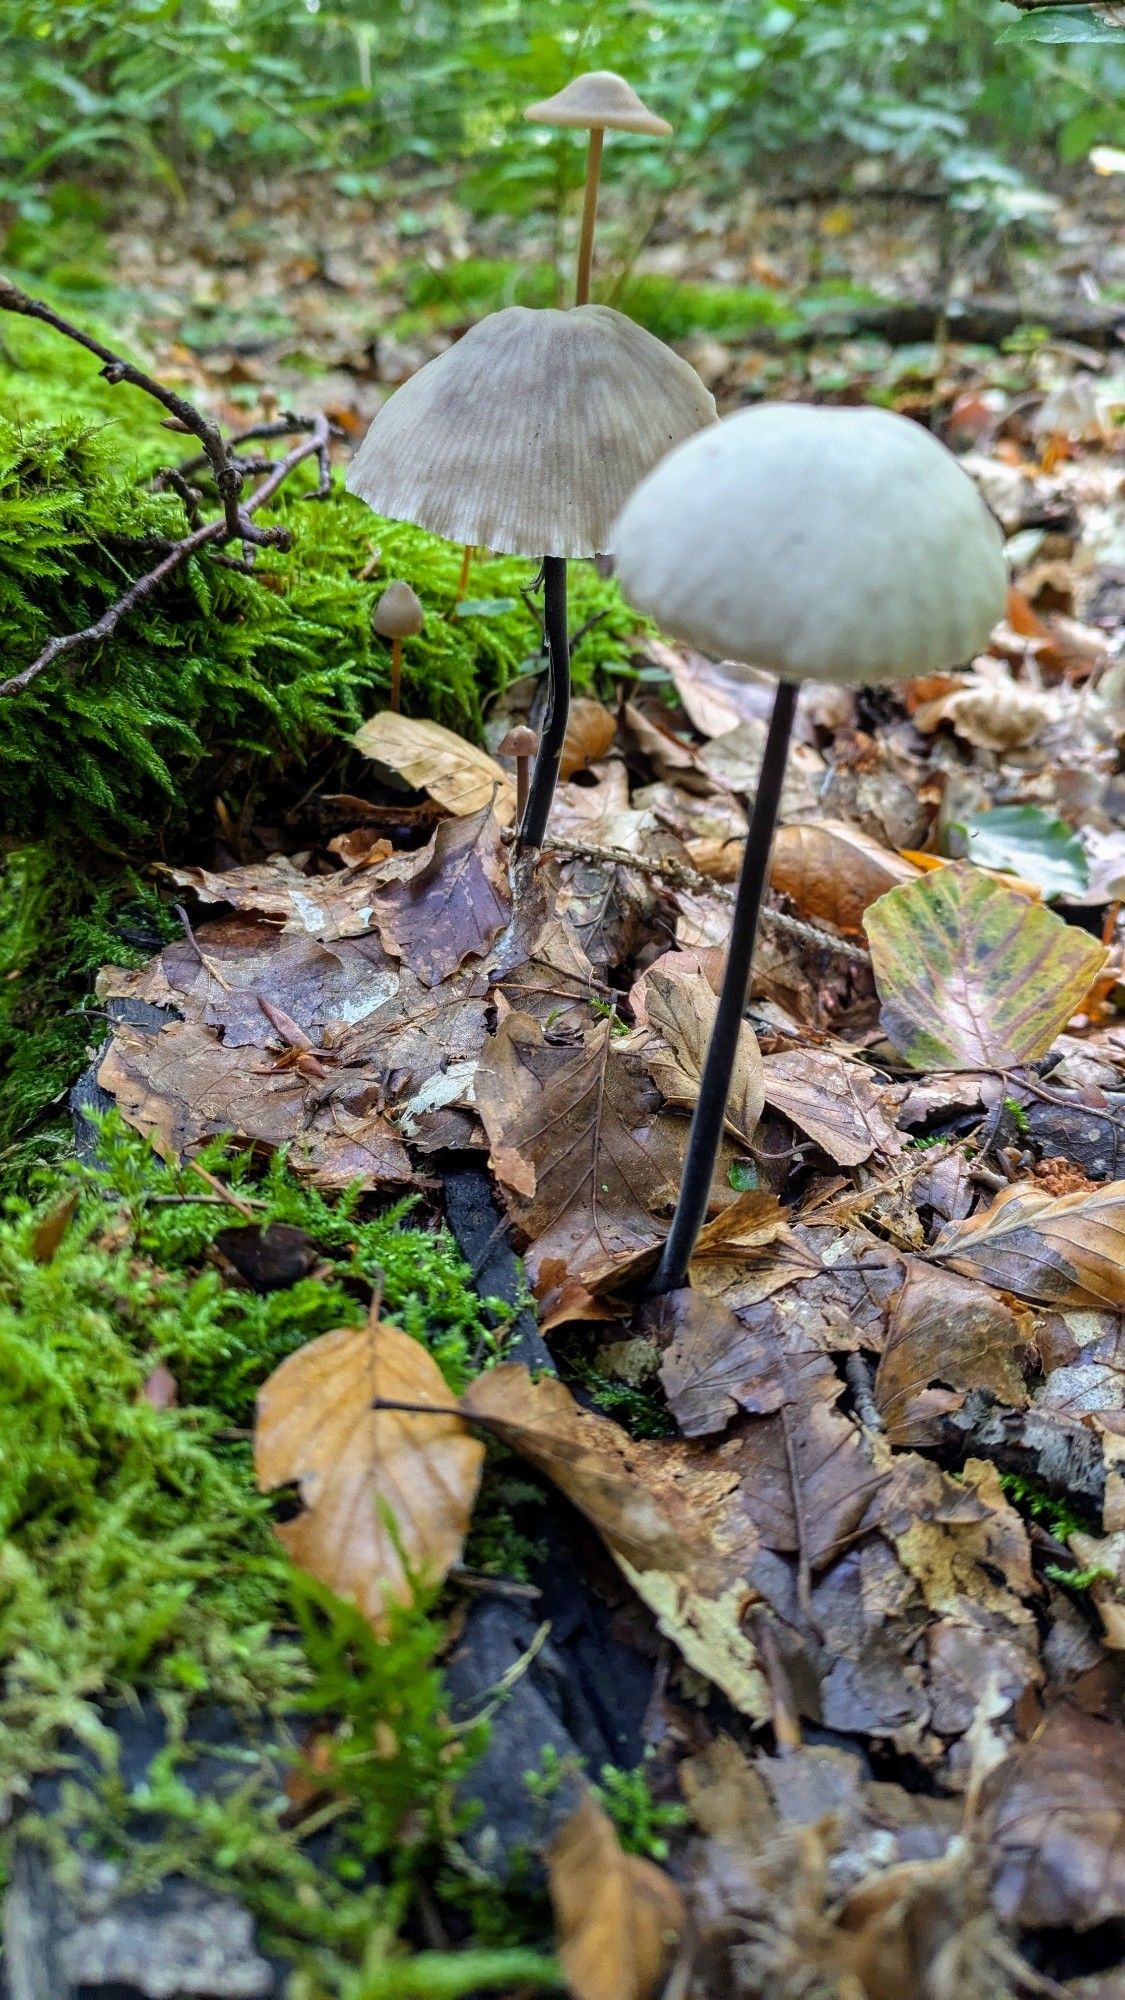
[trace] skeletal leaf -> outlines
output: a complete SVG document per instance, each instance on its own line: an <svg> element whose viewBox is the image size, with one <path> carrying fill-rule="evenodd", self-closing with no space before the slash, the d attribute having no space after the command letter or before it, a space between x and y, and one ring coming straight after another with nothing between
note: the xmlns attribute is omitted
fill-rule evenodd
<svg viewBox="0 0 1125 2000"><path fill-rule="evenodd" d="M330 1331L287 1357L259 1391L255 1441L255 1468L263 1492L295 1482L305 1511L275 1530L295 1562L341 1596L354 1600L374 1626L380 1626L389 1600L411 1601L410 1574L440 1581L460 1555L480 1482L484 1451L466 1423L450 1410L451 1397L436 1363L419 1342L395 1328L372 1320L364 1328ZM435 1406L443 1414L429 1415L374 1408L376 1400Z"/></svg>
<svg viewBox="0 0 1125 2000"><path fill-rule="evenodd" d="M891 891L872 906L865 919L885 1033L917 1068L1012 1068L1044 1054L1080 1004L1108 955L1090 936L966 864L943 868Z"/></svg>
<svg viewBox="0 0 1125 2000"><path fill-rule="evenodd" d="M1057 1306L1098 1306L1125 1309L1125 1181L1115 1181L1092 1190L1054 1198L1038 1185L1022 1182L1002 1191L987 1208L960 1222L949 1225L939 1237L932 1254L955 1270L1027 1299Z"/></svg>
<svg viewBox="0 0 1125 2000"><path fill-rule="evenodd" d="M546 1861L561 1963L572 2000L651 2000L686 1920L682 1894L669 1877L651 1861L625 1854L611 1819L587 1792L548 1846Z"/></svg>

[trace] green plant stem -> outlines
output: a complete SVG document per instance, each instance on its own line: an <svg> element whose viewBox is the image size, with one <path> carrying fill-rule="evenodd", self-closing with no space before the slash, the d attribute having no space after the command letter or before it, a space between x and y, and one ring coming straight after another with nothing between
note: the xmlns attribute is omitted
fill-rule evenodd
<svg viewBox="0 0 1125 2000"><path fill-rule="evenodd" d="M778 684L733 912L730 943L716 1015L710 1039L684 1161L681 1189L671 1227L649 1294L655 1297L685 1285L691 1254L707 1211L714 1169L722 1135L738 1041L742 1026L760 910L768 875L769 858L783 783L797 697L796 684Z"/></svg>
<svg viewBox="0 0 1125 2000"><path fill-rule="evenodd" d="M548 651L548 702L541 739L531 776L527 806L520 826L518 846L521 852L541 848L557 781L569 713L570 688L569 639L567 625L567 559L548 555L544 560L544 614Z"/></svg>

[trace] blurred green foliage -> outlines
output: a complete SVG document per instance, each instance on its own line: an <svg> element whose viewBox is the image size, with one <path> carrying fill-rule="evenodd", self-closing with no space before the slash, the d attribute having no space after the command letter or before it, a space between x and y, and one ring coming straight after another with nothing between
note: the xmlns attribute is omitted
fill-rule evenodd
<svg viewBox="0 0 1125 2000"><path fill-rule="evenodd" d="M342 192L376 193L410 163L456 179L459 192L480 207L508 212L542 206L579 172L580 149L569 136L524 126L521 108L582 68L611 67L625 72L677 126L673 148L617 139L606 157L610 177L646 181L656 195L677 183L693 159L733 181L759 170L762 157L814 146L925 160L963 182L984 156L1018 158L1045 141L1072 157L1121 135L1125 55L1104 44L1044 46L1027 37L1002 38L1017 17L1003 0L768 0L753 10L721 0L633 0L614 8L577 0L229 0L0 0L0 197L33 214L47 179L88 179L91 170L183 191L201 166L235 177L260 169L331 169Z"/></svg>

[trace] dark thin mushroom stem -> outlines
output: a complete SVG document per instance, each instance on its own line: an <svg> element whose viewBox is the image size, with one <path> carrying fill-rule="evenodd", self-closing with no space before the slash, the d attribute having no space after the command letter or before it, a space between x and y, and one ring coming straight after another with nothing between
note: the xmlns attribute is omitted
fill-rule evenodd
<svg viewBox="0 0 1125 2000"><path fill-rule="evenodd" d="M548 699L540 743L531 776L527 804L519 829L518 850L537 850L542 846L559 770L569 714L570 690L569 641L567 625L567 559L550 555L544 559L544 620L548 651Z"/></svg>
<svg viewBox="0 0 1125 2000"><path fill-rule="evenodd" d="M738 1040L743 1020L760 910L768 876L770 854L784 778L798 691L797 684L783 682L778 685L736 894L726 966L683 1165L680 1193L667 1241L647 1294L655 1297L685 1286L690 1259L708 1208L714 1170L723 1131Z"/></svg>

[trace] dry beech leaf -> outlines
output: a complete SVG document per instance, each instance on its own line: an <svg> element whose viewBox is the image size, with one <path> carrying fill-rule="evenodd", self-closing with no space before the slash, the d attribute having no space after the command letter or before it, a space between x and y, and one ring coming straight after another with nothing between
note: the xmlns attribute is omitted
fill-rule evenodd
<svg viewBox="0 0 1125 2000"><path fill-rule="evenodd" d="M578 1039L553 1044L530 1015L513 1013L502 1023L484 1051L476 1076L475 1099L491 1145L494 1170L509 1193L509 1212L529 1240L528 1269L536 1285L546 1266L559 1259L574 1277L589 1282L610 1275L617 1266L660 1244L667 1226L655 1217L670 1210L678 1188L685 1131L684 1121L662 1114L657 1094L636 1058L616 1046L610 1019L599 1021Z"/></svg>
<svg viewBox="0 0 1125 2000"><path fill-rule="evenodd" d="M365 871L346 868L330 875L312 876L295 867L287 857L274 856L267 862L236 867L221 873L198 868L164 868L160 871L180 886L191 888L204 903L229 903L234 909L271 920L270 930L298 938L306 934L325 943L364 936L371 926L374 892L373 879ZM199 958L183 940L172 949L187 950L197 967ZM201 945L206 944L202 929L198 934ZM206 927L213 936L219 926ZM250 935L250 926L243 926L244 933Z"/></svg>
<svg viewBox="0 0 1125 2000"><path fill-rule="evenodd" d="M673 646L658 640L648 640L645 651L655 664L669 671L686 714L700 734L711 739L726 734L746 720L768 722L775 684L772 677L754 668L729 661L716 662L686 646Z"/></svg>
<svg viewBox="0 0 1125 2000"><path fill-rule="evenodd" d="M918 870L856 827L841 821L821 820L780 827L775 839L770 866L771 887L789 896L804 914L829 922L846 932L861 934L863 914L873 902L895 886L915 880Z"/></svg>
<svg viewBox="0 0 1125 2000"><path fill-rule="evenodd" d="M930 1254L955 1270L1030 1300L1057 1306L1102 1306L1118 1311L1125 1309L1125 1181L1118 1180L1089 1191L1054 1198L1040 1186L1022 1182L1002 1191L987 1208L943 1230Z"/></svg>
<svg viewBox="0 0 1125 2000"><path fill-rule="evenodd" d="M940 1442L940 1415L961 1406L969 1390L984 1387L1011 1408L1024 1408L1028 1400L1021 1363L1030 1365L1035 1356L1023 1318L985 1286L921 1262L911 1262L904 1287L895 1303L875 1381L875 1397L892 1445L919 1447Z"/></svg>
<svg viewBox="0 0 1125 2000"><path fill-rule="evenodd" d="M222 1133L273 1149L287 1148L290 1165L325 1189L343 1189L355 1182L366 1189L411 1182L411 1162L395 1130L383 1113L381 1090L369 1070L334 1067L327 1083L309 1083L297 1069L279 1067L265 1055L255 1064L244 1049L228 1043L203 1026L174 1021L154 1035L121 1024L100 1064L97 1081L113 1096L125 1120L151 1139L164 1158L179 1157Z"/></svg>
<svg viewBox="0 0 1125 2000"><path fill-rule="evenodd" d="M988 1778L984 1793L984 1836L994 1868L992 1898L1003 1920L1032 1928L1085 1930L1125 1917L1125 1733L1117 1723L1064 1707L1051 1712L1037 1736L1014 1754Z"/></svg>
<svg viewBox="0 0 1125 2000"><path fill-rule="evenodd" d="M566 781L579 771L602 759L615 741L616 721L612 712L601 703L589 697L575 697L571 703L560 765L560 778Z"/></svg>
<svg viewBox="0 0 1125 2000"><path fill-rule="evenodd" d="M515 789L501 766L483 750L433 722L382 710L363 724L352 739L355 748L365 756L396 773L409 787L426 793L457 818L472 815L490 804L502 826L512 823L515 813Z"/></svg>
<svg viewBox="0 0 1125 2000"><path fill-rule="evenodd" d="M382 870L376 896L375 921L386 949L406 962L423 983L432 987L457 972L466 958L482 956L509 920L511 903L500 825L489 805L476 814L441 822L423 853L404 857Z"/></svg>
<svg viewBox="0 0 1125 2000"><path fill-rule="evenodd" d="M745 1325L724 1304L687 1287L659 1298L644 1313L642 1328L664 1351L659 1374L669 1405L685 1437L698 1437L723 1430L740 1409L762 1415L779 1409L783 1392L777 1361L777 1338Z"/></svg>
<svg viewBox="0 0 1125 2000"><path fill-rule="evenodd" d="M744 1576L759 1537L738 1506L739 1470L709 1448L693 1444L633 1440L610 1420L581 1409L563 1383L549 1376L534 1381L526 1367L504 1363L475 1379L462 1399L462 1408L547 1476L590 1521L665 1633L695 1668L721 1688L742 1712L761 1722L770 1715L770 1693L743 1620L755 1597Z"/></svg>
<svg viewBox="0 0 1125 2000"><path fill-rule="evenodd" d="M381 1625L388 1601L411 1602L412 1588L407 1571L440 1582L460 1556L480 1483L484 1449L462 1418L449 1412L451 1397L437 1365L422 1344L394 1327L371 1321L364 1327L340 1329L321 1336L285 1359L259 1391L255 1437L255 1467L261 1491L297 1483L305 1510L293 1520L276 1524L276 1531L294 1561L339 1595L354 1601L374 1626ZM376 1399L436 1405L444 1414L427 1415L372 1408Z"/></svg>
<svg viewBox="0 0 1125 2000"><path fill-rule="evenodd" d="M768 1056L763 1062L764 1101L788 1118L837 1164L849 1167L865 1162L875 1151L886 1157L898 1156L903 1144L887 1108L884 1088L858 1063L848 1062L828 1051L802 1048Z"/></svg>
<svg viewBox="0 0 1125 2000"><path fill-rule="evenodd" d="M648 1042L643 1049L643 1061L667 1102L693 1110L699 1095L703 1066L719 1001L701 971L675 976L653 969L645 980L645 1003L648 1022L661 1040ZM747 1022L741 1024L726 1113L727 1128L739 1143L749 1147L762 1112L764 1098L762 1060L755 1035Z"/></svg>
<svg viewBox="0 0 1125 2000"><path fill-rule="evenodd" d="M659 1985L685 1924L682 1894L667 1874L649 1860L625 1854L611 1819L587 1792L551 1841L545 1856L560 1959L571 2000L649 2000Z"/></svg>
<svg viewBox="0 0 1125 2000"><path fill-rule="evenodd" d="M1038 904L1033 904L971 866L958 863L889 892L870 909L865 920L885 1033L916 1068L1010 1069L1044 1054L1080 1004L1107 955L1101 944Z"/></svg>

